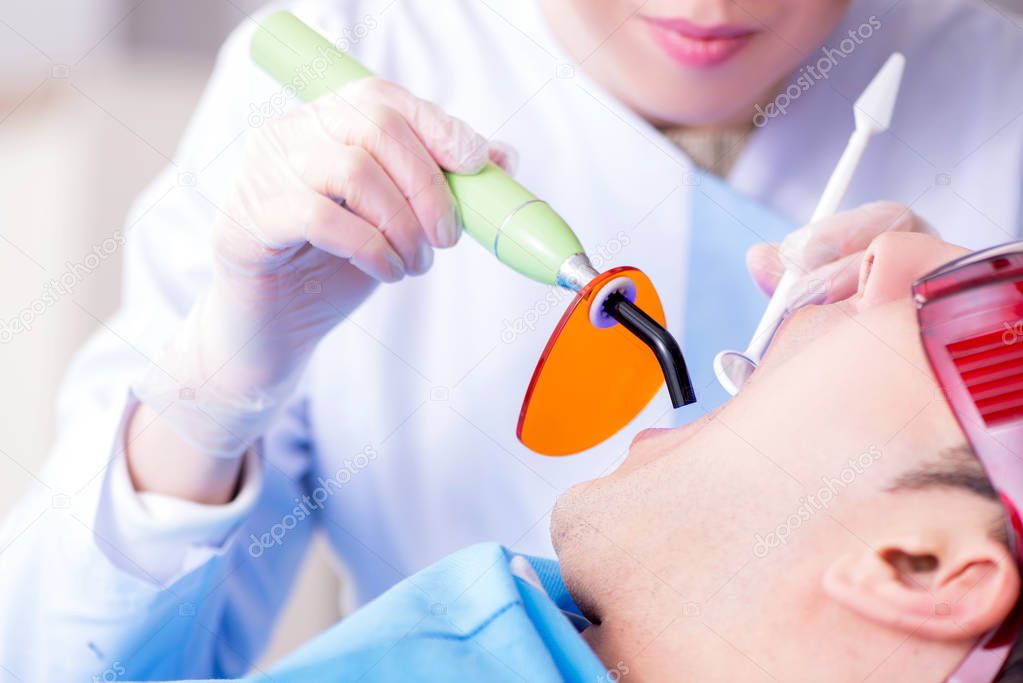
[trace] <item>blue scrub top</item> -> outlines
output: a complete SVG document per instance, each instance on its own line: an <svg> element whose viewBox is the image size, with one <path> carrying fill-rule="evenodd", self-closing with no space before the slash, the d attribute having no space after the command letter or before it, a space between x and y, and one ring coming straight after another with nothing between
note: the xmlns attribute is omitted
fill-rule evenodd
<svg viewBox="0 0 1023 683"><path fill-rule="evenodd" d="M323 681L405 682L412 681L566 681L584 683L607 679L608 672L585 642L573 622L584 622L564 587L556 561L528 558L545 590L541 590L511 572L511 554L497 543L486 543L467 548L402 581L375 600L353 613L272 668L268 673L241 679L253 683L319 683Z"/></svg>
<svg viewBox="0 0 1023 683"><path fill-rule="evenodd" d="M693 176L689 251L683 350L698 402L676 413L687 422L723 404L731 397L717 382L713 369L713 359L719 351L726 349L744 350L750 339L768 302L749 276L745 263L745 255L748 248L759 242L779 242L796 227L791 221L756 201L739 193L717 177L700 171Z"/></svg>

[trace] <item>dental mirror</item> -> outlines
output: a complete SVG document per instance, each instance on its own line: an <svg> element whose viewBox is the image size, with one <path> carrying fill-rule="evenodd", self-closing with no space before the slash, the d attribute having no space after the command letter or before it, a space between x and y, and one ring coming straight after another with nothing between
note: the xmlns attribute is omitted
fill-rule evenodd
<svg viewBox="0 0 1023 683"><path fill-rule="evenodd" d="M891 55L854 104L855 129L832 174L810 221L811 226L835 213L847 191L853 176L871 137L889 128L905 64L905 56L896 52ZM779 282L745 351L725 350L718 353L714 360L714 372L721 386L734 396L757 367L779 326L789 312L788 305L799 277L794 268L788 268Z"/></svg>

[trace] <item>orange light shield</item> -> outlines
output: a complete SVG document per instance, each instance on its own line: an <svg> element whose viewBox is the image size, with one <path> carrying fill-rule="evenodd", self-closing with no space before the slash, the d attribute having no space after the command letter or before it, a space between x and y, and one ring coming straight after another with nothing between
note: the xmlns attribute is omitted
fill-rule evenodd
<svg viewBox="0 0 1023 683"><path fill-rule="evenodd" d="M605 283L619 276L628 277L636 286L636 305L663 326L665 318L660 299L649 278L639 270L631 267L620 267L599 275L578 293L558 323L539 360L524 398L517 427L517 436L525 446L540 454L554 456L574 454L595 446L619 432L646 407L663 386L664 377L655 357L648 347L620 324L607 328L598 328L590 320L590 305Z"/></svg>

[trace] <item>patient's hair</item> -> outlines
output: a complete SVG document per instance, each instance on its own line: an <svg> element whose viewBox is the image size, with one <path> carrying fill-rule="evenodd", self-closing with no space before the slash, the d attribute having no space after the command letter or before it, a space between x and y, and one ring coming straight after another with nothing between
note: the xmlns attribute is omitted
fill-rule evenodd
<svg viewBox="0 0 1023 683"><path fill-rule="evenodd" d="M943 451L936 462L928 463L899 477L889 489L894 492L908 490L920 490L938 487L971 492L993 502L1000 502L999 496L970 448L964 445L960 447ZM996 679L996 683L1023 683L1023 640L1017 638L1003 667ZM1000 514L992 523L990 530L991 536L1009 547L1008 530L1004 516Z"/></svg>
<svg viewBox="0 0 1023 683"><path fill-rule="evenodd" d="M968 446L964 445L959 447L947 449L941 452L937 460L926 463L916 469L900 475L888 489L892 492L925 490L935 488L942 488L970 492L990 501L1000 503L999 495L989 480L982 466ZM1008 547L1009 543L1008 531L1004 515L1000 514L991 523L989 531L991 536Z"/></svg>

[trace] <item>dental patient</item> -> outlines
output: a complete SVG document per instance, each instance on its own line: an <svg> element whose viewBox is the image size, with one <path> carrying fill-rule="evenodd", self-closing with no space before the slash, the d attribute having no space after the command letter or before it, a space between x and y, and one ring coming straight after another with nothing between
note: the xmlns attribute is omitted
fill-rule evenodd
<svg viewBox="0 0 1023 683"><path fill-rule="evenodd" d="M327 680L618 681L944 681L1020 680L1000 666L1017 631L1011 626L1021 583L1007 511L955 418L924 350L911 288L918 278L965 253L930 235L895 233L875 239L864 263L856 296L838 303L805 308L787 320L763 364L738 397L715 413L682 429L640 433L618 471L564 492L553 514L551 531L561 565L522 558L496 545L477 545L416 574L327 632L270 672L272 681ZM1017 321L1007 318L991 328L1003 345L1016 344ZM1023 359L1005 366L1019 373Z"/></svg>

